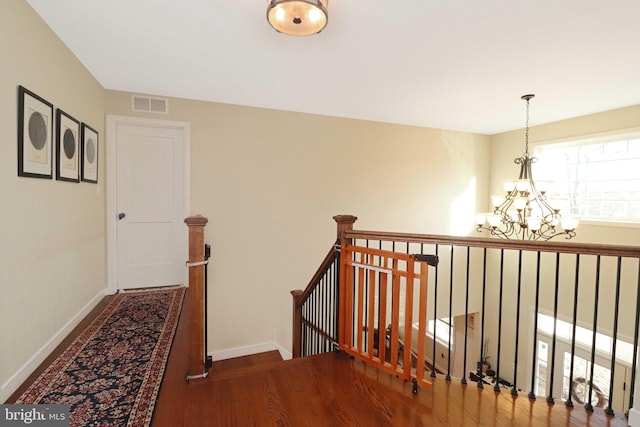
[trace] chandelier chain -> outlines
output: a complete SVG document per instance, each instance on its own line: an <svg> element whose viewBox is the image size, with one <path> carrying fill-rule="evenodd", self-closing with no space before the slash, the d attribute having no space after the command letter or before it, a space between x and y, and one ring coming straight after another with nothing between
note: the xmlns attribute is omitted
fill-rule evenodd
<svg viewBox="0 0 640 427"><path fill-rule="evenodd" d="M529 103L530 99L528 97L526 100L526 121L525 142L525 156L528 157L529 153L528 149L529 145Z"/></svg>

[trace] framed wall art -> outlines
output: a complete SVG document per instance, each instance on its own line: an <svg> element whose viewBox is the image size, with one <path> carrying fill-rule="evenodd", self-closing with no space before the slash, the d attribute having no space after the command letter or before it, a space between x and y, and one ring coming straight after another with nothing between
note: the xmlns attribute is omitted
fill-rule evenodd
<svg viewBox="0 0 640 427"><path fill-rule="evenodd" d="M98 182L98 132L83 122L81 128L81 180L85 182L96 183Z"/></svg>
<svg viewBox="0 0 640 427"><path fill-rule="evenodd" d="M80 126L78 121L60 109L57 109L56 120L56 133L57 137L56 144L56 179L59 180L73 182L79 182L80 175L79 168L80 147L79 146Z"/></svg>
<svg viewBox="0 0 640 427"><path fill-rule="evenodd" d="M24 87L18 86L18 176L52 179L53 128L53 105Z"/></svg>

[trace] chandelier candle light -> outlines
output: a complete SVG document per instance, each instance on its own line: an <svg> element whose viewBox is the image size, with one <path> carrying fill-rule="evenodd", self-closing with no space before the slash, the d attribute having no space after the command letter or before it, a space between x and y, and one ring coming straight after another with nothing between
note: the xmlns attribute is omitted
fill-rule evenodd
<svg viewBox="0 0 640 427"><path fill-rule="evenodd" d="M300 36L312 35L321 32L327 24L328 20L328 0L270 0L267 11L267 19L271 26L279 32L289 35Z"/></svg>
<svg viewBox="0 0 640 427"><path fill-rule="evenodd" d="M505 196L492 196L493 212L476 214L477 231L488 230L492 235L508 239L535 240L548 240L557 236L564 235L566 239L570 239L576 235L575 231L579 222L578 217L562 216L559 209L552 207L547 197L547 183L534 183L531 167L538 159L529 155L529 102L535 95L529 94L520 97L527 102L526 117L525 149L524 156L514 159L515 163L520 165L520 172L518 180L504 182Z"/></svg>

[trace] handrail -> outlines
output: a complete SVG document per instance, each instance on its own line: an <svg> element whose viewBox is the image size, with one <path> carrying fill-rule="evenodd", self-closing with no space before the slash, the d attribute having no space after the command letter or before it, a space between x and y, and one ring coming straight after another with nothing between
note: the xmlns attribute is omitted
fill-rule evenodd
<svg viewBox="0 0 640 427"><path fill-rule="evenodd" d="M301 292L297 297L297 305L301 305L307 300L309 296L313 291L319 280L325 275L327 271L333 263L336 257L337 249L335 244L329 251L312 277L307 286L303 290L299 291L291 291L294 292Z"/></svg>
<svg viewBox="0 0 640 427"><path fill-rule="evenodd" d="M306 329L307 335L312 334L325 342L335 342L336 338L328 331L322 328L328 323L332 325L338 323L335 321L328 321L323 319L325 325L319 325L315 323L310 319L305 317L303 312L310 299L318 291L319 287L326 285L327 276L331 274L331 271L337 264L339 249L338 245L334 244L327 254L307 285L304 290L294 290L290 292L293 298L293 320L292 357L300 357L309 352L303 351L303 325ZM326 307L322 307L323 315L338 315L335 312L329 313ZM338 306L335 301L328 301L332 307ZM337 283L335 283L336 290L334 298L337 298Z"/></svg>
<svg viewBox="0 0 640 427"><path fill-rule="evenodd" d="M339 249L341 244L348 243L343 237L344 232L350 230L357 218L351 215L337 215L333 217L337 225L337 240L329 251L304 290L294 290L290 292L293 298L293 319L292 356L296 357L325 351L337 342L338 304L338 291ZM310 300L315 298L322 299L320 306L308 307ZM315 341L314 345L308 344L312 336ZM308 314L305 319L304 310ZM329 277L333 274L333 278Z"/></svg>
<svg viewBox="0 0 640 427"><path fill-rule="evenodd" d="M470 237L407 233L355 230L348 230L344 232L344 237L348 239L361 239L416 243L443 244L448 245L486 248L530 251L590 255L633 257L640 258L640 246L583 243L555 242L545 241L545 242L522 240L508 240L493 238Z"/></svg>

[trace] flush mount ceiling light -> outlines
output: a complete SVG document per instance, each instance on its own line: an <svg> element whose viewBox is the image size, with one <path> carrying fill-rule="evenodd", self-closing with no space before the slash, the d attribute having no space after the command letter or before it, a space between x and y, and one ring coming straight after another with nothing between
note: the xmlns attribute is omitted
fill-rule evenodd
<svg viewBox="0 0 640 427"><path fill-rule="evenodd" d="M318 33L324 29L328 21L328 0L270 0L267 12L267 19L272 27L279 32L289 35L302 36L310 35Z"/></svg>

